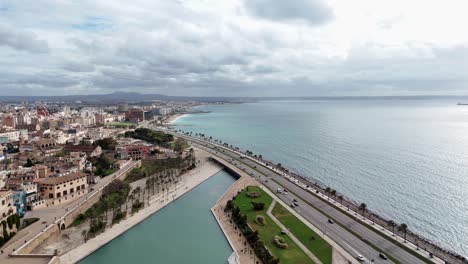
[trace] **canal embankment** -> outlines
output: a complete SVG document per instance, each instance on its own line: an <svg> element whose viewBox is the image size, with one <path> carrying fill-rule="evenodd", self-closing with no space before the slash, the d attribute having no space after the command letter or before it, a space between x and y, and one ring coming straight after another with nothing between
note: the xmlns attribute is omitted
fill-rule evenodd
<svg viewBox="0 0 468 264"><path fill-rule="evenodd" d="M199 167L182 175L183 181L164 195L160 195L153 197L149 200L149 205L142 209L138 212L115 225L111 228L82 244L60 256L61 263L76 263L88 256L103 246L110 242L152 215L193 189L223 169L223 167L215 163L208 160L208 155L205 153L200 159L204 160Z"/></svg>

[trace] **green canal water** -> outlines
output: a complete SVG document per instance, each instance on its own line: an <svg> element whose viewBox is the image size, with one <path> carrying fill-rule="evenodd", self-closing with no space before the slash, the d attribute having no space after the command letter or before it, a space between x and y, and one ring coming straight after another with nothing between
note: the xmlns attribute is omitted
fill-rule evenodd
<svg viewBox="0 0 468 264"><path fill-rule="evenodd" d="M220 172L191 191L125 233L80 262L80 264L106 264L151 263L174 264L193 263L214 264L227 263L227 258L233 253L216 221L210 210L219 197L234 183L235 179L228 173L224 171Z"/></svg>

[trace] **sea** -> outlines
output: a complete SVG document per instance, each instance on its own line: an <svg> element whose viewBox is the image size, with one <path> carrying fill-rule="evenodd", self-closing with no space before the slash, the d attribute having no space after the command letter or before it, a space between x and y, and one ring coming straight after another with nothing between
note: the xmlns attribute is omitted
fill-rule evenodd
<svg viewBox="0 0 468 264"><path fill-rule="evenodd" d="M391 99L289 100L265 101L239 104L205 105L197 108L210 113L185 115L174 122L177 129L204 134L257 154L282 165L295 172L327 185L355 201L366 203L370 210L399 223L406 223L411 230L457 253L468 256L468 106L457 105L457 99L420 99L395 98Z"/></svg>

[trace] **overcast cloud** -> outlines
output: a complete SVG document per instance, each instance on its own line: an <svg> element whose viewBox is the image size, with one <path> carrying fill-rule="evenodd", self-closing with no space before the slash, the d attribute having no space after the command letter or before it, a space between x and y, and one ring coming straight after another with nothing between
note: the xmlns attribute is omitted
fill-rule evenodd
<svg viewBox="0 0 468 264"><path fill-rule="evenodd" d="M257 96L390 95L464 95L468 94L468 36L464 27L468 22L465 1L455 0L438 1L312 0L197 0L161 1L156 0L106 1L85 0L81 1L53 0L36 1L2 0L0 7L0 95L15 95L20 94L43 95L108 93L116 91L132 91L173 95L228 96Z"/></svg>

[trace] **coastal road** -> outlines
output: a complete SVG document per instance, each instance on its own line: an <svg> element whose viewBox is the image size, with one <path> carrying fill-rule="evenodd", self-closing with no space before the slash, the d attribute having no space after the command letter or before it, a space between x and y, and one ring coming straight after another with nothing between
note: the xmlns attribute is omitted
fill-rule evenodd
<svg viewBox="0 0 468 264"><path fill-rule="evenodd" d="M289 195L279 195L283 201L290 203L294 198L299 201L300 206L296 207L296 211L311 223L354 256L360 254L370 260L374 259L374 263L391 263L391 260L383 260L379 258L379 252L383 252L400 263L420 264L427 263L417 257L396 245L384 237L360 223L340 210L334 207L303 188L290 181L278 173L273 171L257 162L247 158L241 158L239 154L229 149L218 146L210 142L184 135L177 134L177 136L182 136L194 144L225 160L231 161L235 165L256 178L271 190L275 191L279 188L284 188L289 190ZM335 224L328 224L329 217L334 220Z"/></svg>

